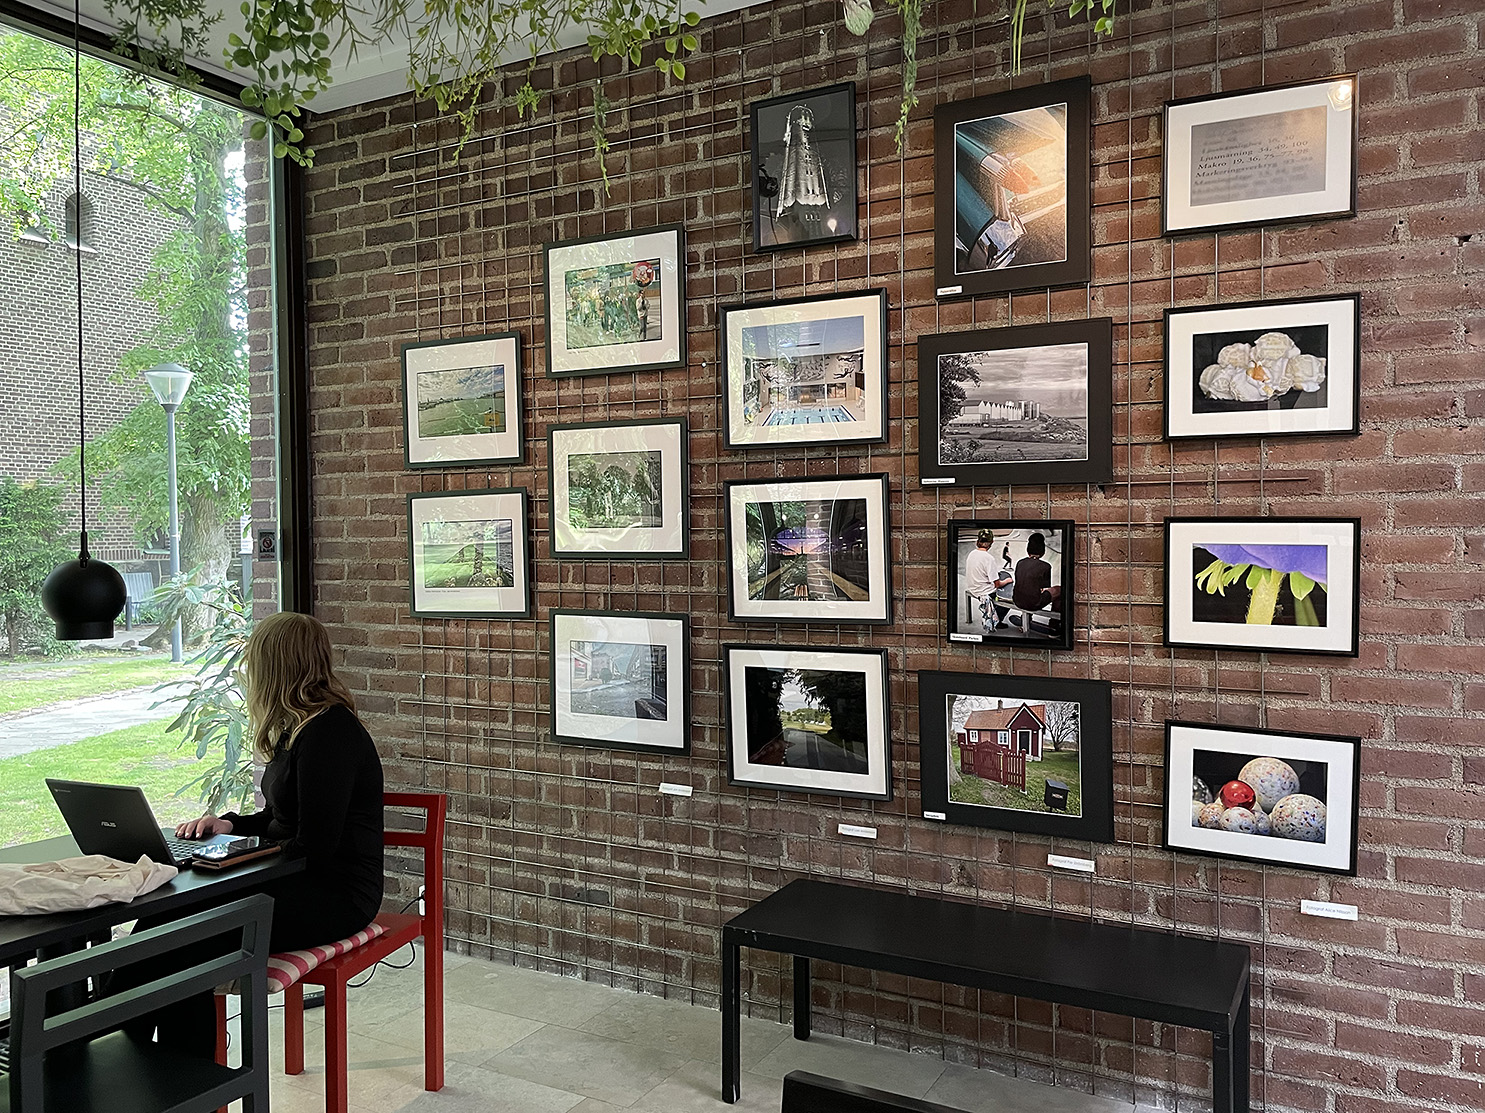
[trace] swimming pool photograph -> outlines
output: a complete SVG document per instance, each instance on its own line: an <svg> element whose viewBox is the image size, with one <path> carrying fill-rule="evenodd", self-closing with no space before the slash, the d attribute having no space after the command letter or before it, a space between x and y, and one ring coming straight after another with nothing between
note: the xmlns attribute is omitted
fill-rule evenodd
<svg viewBox="0 0 1485 1113"><path fill-rule="evenodd" d="M727 444L732 448L877 441L885 439L885 378L886 292L878 289L861 294L814 296L722 309Z"/></svg>

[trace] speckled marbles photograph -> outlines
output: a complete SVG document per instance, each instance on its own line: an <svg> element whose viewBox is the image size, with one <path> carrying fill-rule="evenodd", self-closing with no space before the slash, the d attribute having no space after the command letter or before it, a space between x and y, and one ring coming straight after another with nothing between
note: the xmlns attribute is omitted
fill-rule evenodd
<svg viewBox="0 0 1485 1113"><path fill-rule="evenodd" d="M1289 734L1275 731L1167 722L1165 810L1165 846L1176 850L1343 873L1356 872L1358 778L1360 740L1352 737Z"/></svg>

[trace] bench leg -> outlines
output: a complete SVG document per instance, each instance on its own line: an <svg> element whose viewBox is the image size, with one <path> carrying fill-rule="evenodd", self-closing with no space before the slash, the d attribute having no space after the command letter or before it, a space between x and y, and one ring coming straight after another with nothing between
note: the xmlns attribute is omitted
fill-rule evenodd
<svg viewBox="0 0 1485 1113"><path fill-rule="evenodd" d="M810 959L806 957L795 956L793 985L794 999L794 1038L798 1040L808 1040L811 1029Z"/></svg>
<svg viewBox="0 0 1485 1113"><path fill-rule="evenodd" d="M722 1054L722 1100L729 1104L737 1102L740 1095L740 951L738 946L728 940L724 931L722 950Z"/></svg>
<svg viewBox="0 0 1485 1113"><path fill-rule="evenodd" d="M1250 989L1245 987L1244 994L1230 1031L1222 1030L1213 1033L1213 1113L1249 1113L1250 1061Z"/></svg>

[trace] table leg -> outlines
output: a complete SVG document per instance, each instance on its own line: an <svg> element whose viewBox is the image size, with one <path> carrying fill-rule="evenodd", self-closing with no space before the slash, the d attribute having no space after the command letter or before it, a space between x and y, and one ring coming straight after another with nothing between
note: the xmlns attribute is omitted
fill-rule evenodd
<svg viewBox="0 0 1485 1113"><path fill-rule="evenodd" d="M722 1019L722 1100L729 1104L737 1102L740 1095L740 947L729 940L724 929L722 948L722 999L721 1003Z"/></svg>
<svg viewBox="0 0 1485 1113"><path fill-rule="evenodd" d="M1250 1105L1250 1084L1251 1068L1250 1063L1251 1043L1250 1020L1250 987L1246 986L1233 1029L1233 1092L1235 1113L1248 1113Z"/></svg>
<svg viewBox="0 0 1485 1113"><path fill-rule="evenodd" d="M793 981L794 1007L793 1019L794 1027L794 1038L798 1040L808 1040L811 1030L810 962L808 957L795 956Z"/></svg>
<svg viewBox="0 0 1485 1113"><path fill-rule="evenodd" d="M1212 1032L1213 1113L1237 1113L1233 1105L1234 1043L1234 1033L1224 1028Z"/></svg>

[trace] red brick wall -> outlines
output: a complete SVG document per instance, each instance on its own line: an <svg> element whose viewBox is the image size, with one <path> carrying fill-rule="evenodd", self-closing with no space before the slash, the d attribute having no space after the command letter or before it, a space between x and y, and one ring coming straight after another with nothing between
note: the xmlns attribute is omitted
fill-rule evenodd
<svg viewBox="0 0 1485 1113"><path fill-rule="evenodd" d="M669 87L653 72L609 77L612 193L602 193L587 136L594 63L575 52L537 69L537 84L559 90L532 122L490 108L457 163L454 128L404 99L339 113L315 125L318 165L309 176L316 594L395 779L451 794L451 938L470 952L708 1004L717 1000L719 923L794 875L812 873L1214 934L1252 944L1255 961L1255 1103L1263 1108L1361 1111L1484 1106L1485 976L1485 750L1479 638L1485 637L1485 386L1481 382L1485 208L1480 195L1480 0L1140 2L1105 43L1083 28L1029 26L1023 83L1093 73L1095 278L1088 288L937 305L931 270L933 105L1007 88L1004 6L986 0L951 0L930 11L914 119L902 154L893 145L900 59L885 16L864 43L837 26L835 3L784 0L706 22L684 87ZM1115 320L1115 482L1101 487L923 488L916 482L917 334L1089 315ZM915 669L937 667L1105 677L1114 683L1117 845L1101 846L930 824L919 818ZM1168 445L1161 440L1161 312L1167 305L1361 289L1364 294L1362 435L1357 438ZM1160 111L1166 98L1360 70L1360 212L1356 219L1174 239L1159 236ZM1157 849L1162 723L1166 716L1364 735L1360 876L1352 880L1173 855ZM1362 653L1357 661L1161 649L1161 519L1214 512L1362 516ZM1110 1016L847 970L819 980L820 1029L1026 1073L1110 1095L1199 1104L1207 1082L1206 1036ZM886 446L729 454L720 447L715 327L720 304L878 284L891 295L891 432ZM888 628L730 626L725 618L720 484L808 472L890 472L896 624ZM895 800L884 805L728 787L718 671L723 641L885 647L890 653ZM552 382L542 378L541 243L675 220L688 226L689 368ZM554 746L548 740L546 612L555 605L690 611L693 624L694 749L683 759ZM691 420L692 559L688 564L550 559L544 433L550 422L664 414ZM948 645L940 636L944 520L968 510L1068 516L1085 523L1077 553L1085 591L1075 653L987 652ZM863 237L857 243L757 257L748 251L746 104L767 95L849 79L858 83ZM401 342L511 328L526 340L527 467L405 472L397 348ZM408 614L405 494L511 484L531 488L537 617L526 621L417 621ZM762 954L748 959L745 989L754 1016L788 1016L787 965ZM1357 924L1300 917L1301 897L1359 903ZM1047 871L1047 851L1097 856L1095 880ZM840 821L876 826L872 844L837 837ZM689 800L657 794L661 779L695 785Z"/></svg>

